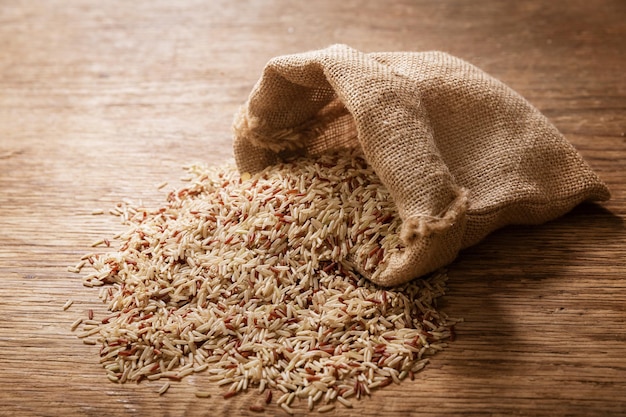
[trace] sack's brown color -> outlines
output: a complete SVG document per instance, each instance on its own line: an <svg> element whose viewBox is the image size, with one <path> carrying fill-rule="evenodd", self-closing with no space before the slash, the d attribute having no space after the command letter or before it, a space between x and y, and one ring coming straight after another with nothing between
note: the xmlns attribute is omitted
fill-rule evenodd
<svg viewBox="0 0 626 417"><path fill-rule="evenodd" d="M343 45L335 45L325 49L271 59L235 121L234 155L240 172L257 172L291 154L312 154L343 147L359 146L394 199L403 222L401 233L406 249L389 260L375 282L384 285L393 285L405 282L450 263L461 249L475 244L496 229L509 224L539 224L562 215L584 200L608 200L609 191L576 151L541 113L513 90L467 62L441 52L422 52L362 53Z"/></svg>

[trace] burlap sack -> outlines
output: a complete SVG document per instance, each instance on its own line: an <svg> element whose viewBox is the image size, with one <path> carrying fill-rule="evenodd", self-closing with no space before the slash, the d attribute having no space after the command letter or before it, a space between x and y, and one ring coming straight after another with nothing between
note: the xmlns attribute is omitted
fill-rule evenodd
<svg viewBox="0 0 626 417"><path fill-rule="evenodd" d="M390 260L375 282L384 285L400 284L452 262L461 249L475 244L496 229L509 224L539 224L560 216L585 200L606 200L610 196L607 188L575 150L540 112L514 91L481 70L462 60L441 52L362 53L343 45L335 45L325 49L271 59L234 122L234 155L240 172L256 172L292 153L313 154L339 147L359 146L393 197L403 222L401 235L407 249Z"/></svg>

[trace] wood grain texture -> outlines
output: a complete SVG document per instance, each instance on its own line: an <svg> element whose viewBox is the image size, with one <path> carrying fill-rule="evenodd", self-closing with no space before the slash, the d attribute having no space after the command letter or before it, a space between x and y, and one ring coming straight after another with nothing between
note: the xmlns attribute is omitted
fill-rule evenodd
<svg viewBox="0 0 626 417"><path fill-rule="evenodd" d="M98 363L97 347L84 345L69 331L70 323L89 309L104 312L95 291L82 287L79 276L67 272L94 240L123 230L115 217L91 215L94 208L107 210L123 198L141 199L149 205L162 201L164 193L155 187L165 180L175 187L185 164L196 162L219 163L231 157L230 125L235 111L246 98L268 58L343 42L363 51L443 50L472 62L521 93L546 114L583 155L614 192L612 200L603 205L582 205L558 220L539 227L510 227L495 233L478 246L464 251L450 269L449 294L440 301L448 314L466 319L457 329L458 339L414 380L379 391L349 409L339 407L328 415L357 416L435 415L618 416L626 414L626 163L626 42L626 3L620 0L486 2L405 0L292 2L285 0L249 1L141 1L36 0L5 2L0 7L0 365L0 416L100 416L104 415L199 416L244 415L258 398L254 391L227 401L200 373L172 386L163 397L156 394L161 382L121 385L110 383ZM213 393L210 399L195 398L193 392L200 387ZM274 405L264 415L285 414ZM66 312L61 308L69 298L75 302Z"/></svg>

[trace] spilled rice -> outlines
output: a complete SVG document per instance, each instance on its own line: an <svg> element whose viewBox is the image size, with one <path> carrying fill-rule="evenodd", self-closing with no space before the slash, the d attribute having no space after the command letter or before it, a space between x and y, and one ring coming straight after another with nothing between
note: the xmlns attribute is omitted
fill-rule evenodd
<svg viewBox="0 0 626 417"><path fill-rule="evenodd" d="M196 165L189 168L190 180L184 187L170 193L163 206L153 210L128 202L117 206L114 212L122 217L128 229L113 240L100 240L116 250L85 255L71 271L78 272L89 266L93 271L84 277L85 286L100 288L100 297L110 314L94 320L93 312L71 324L81 339L100 345L100 360L110 380L119 383L144 380L179 380L193 373L205 372L207 378L222 387L225 399L252 388L263 394L261 404L271 404L273 395L281 409L291 414L298 406L330 412L337 403L352 408L354 399L411 376L425 366L429 356L445 347L445 341L453 336L453 322L436 309L435 300L444 293L446 276L443 272L390 289L375 286L363 276L373 275L392 253L403 250L399 236L400 221L391 196L357 151L345 151L273 166L258 174L239 174L234 166L211 168ZM170 386L167 381L158 392L163 395ZM255 411L264 408L255 403Z"/></svg>

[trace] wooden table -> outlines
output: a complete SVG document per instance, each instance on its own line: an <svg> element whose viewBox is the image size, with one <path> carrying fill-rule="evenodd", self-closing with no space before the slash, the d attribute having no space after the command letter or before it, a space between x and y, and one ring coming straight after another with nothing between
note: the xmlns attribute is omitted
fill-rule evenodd
<svg viewBox="0 0 626 417"><path fill-rule="evenodd" d="M156 186L165 180L175 187L186 163L219 163L231 157L231 121L238 106L245 100L267 60L276 55L298 52L342 42L364 51L423 50L441 49L470 61L514 88L542 110L576 147L612 190L613 199L602 205L583 205L560 219L539 227L510 227L497 232L476 247L464 251L450 269L449 294L441 300L449 315L464 318L455 341L414 380L387 387L349 409L338 407L331 415L373 416L424 415L626 416L626 165L626 2L619 0L487 2L404 0L385 1L323 0L313 2L267 1L142 1L35 0L1 3L0 21L0 416L101 416L105 415L190 416L245 415L256 396L254 392L228 400L200 374L173 385L165 396L157 396L158 382L120 385L109 382L98 362L97 346L84 345L69 329L71 322L90 308L103 309L96 291L82 287L80 276L68 272L94 240L124 230L116 217L91 215L95 209L107 210L126 197L155 205L165 198ZM201 399L192 395L197 386L212 390L213 398ZM283 414L274 404L264 415ZM75 302L66 312L62 307L69 298Z"/></svg>

